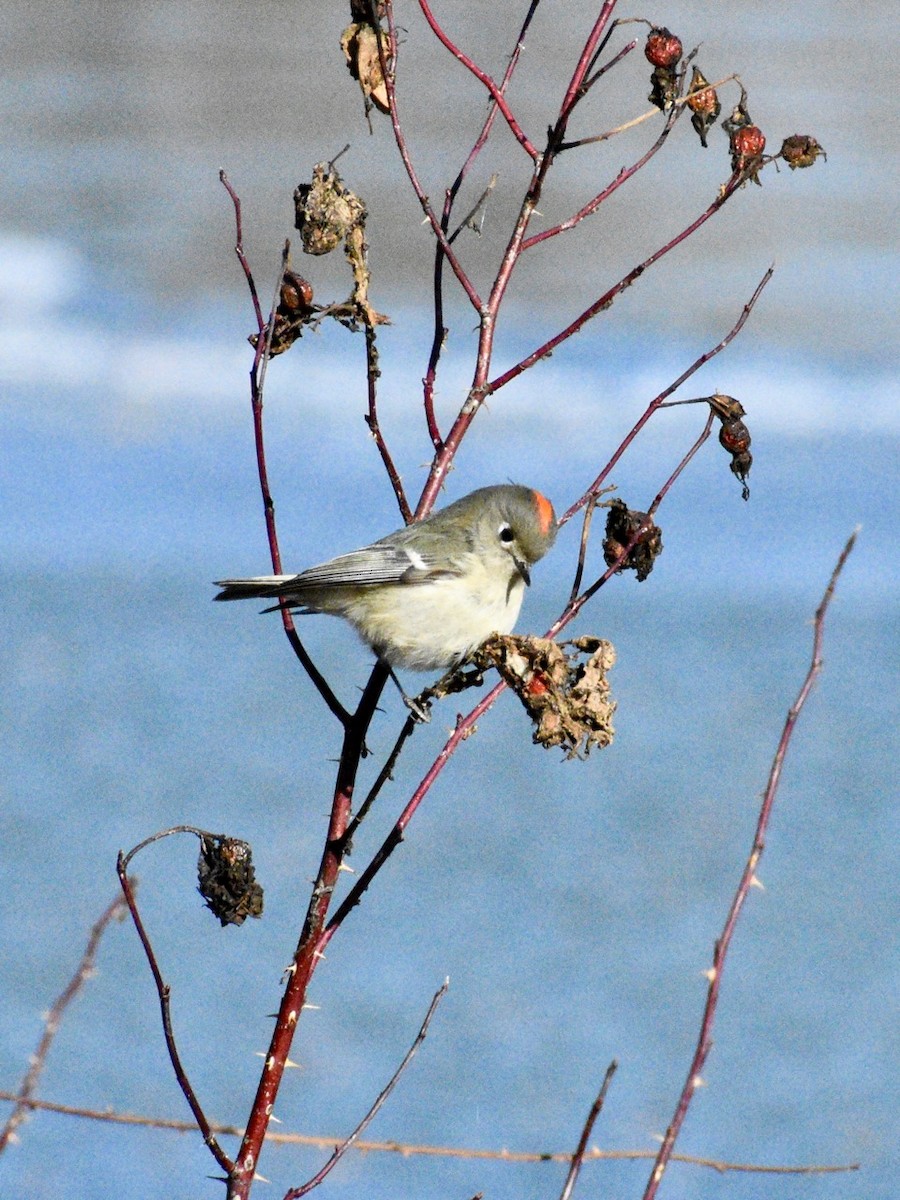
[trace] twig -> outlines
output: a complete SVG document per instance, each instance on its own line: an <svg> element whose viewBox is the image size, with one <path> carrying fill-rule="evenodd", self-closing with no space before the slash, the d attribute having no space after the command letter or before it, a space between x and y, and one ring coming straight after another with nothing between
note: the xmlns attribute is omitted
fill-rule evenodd
<svg viewBox="0 0 900 1200"><path fill-rule="evenodd" d="M287 250L283 253L281 269L268 322L263 317L257 290L250 266L243 249L241 201L224 172L220 171L220 180L231 198L235 213L236 235L235 250L250 292L257 320L258 329L254 358L250 373L251 401L257 469L263 503L267 536L274 574L283 573L275 519L275 508L268 479L263 422L263 397L265 369L270 350L278 295L285 267ZM346 729L350 716L315 665L298 636L290 610L282 606L280 613L285 634L298 660L329 709Z"/></svg>
<svg viewBox="0 0 900 1200"><path fill-rule="evenodd" d="M411 712L406 719L391 751L360 806L348 824L344 837L347 855L349 854L353 838L385 784L392 776L393 769L406 742L420 723Z"/></svg>
<svg viewBox="0 0 900 1200"><path fill-rule="evenodd" d="M601 134L586 137L570 142L565 142L559 147L560 151L564 151L603 142L631 129L661 114L659 107L653 107L642 114L616 127ZM673 99L667 107L669 111L683 108L694 95L688 94ZM713 83L706 85L703 90L718 88L729 82L739 80L738 76L733 73ZM637 43L631 43L625 50L633 48ZM604 70L613 65L614 59Z"/></svg>
<svg viewBox="0 0 900 1200"><path fill-rule="evenodd" d="M613 1076L618 1065L614 1059L607 1068L604 1079L599 1092L593 1104L583 1127L579 1143L573 1156L568 1174L560 1196L560 1200L571 1200L575 1185L586 1155L588 1142L595 1123L602 1109Z"/></svg>
<svg viewBox="0 0 900 1200"><path fill-rule="evenodd" d="M600 13L586 41L565 95L560 111L560 115L557 127L557 133L560 140L573 108L583 96L583 89L586 75L595 61L599 44L618 0L605 0Z"/></svg>
<svg viewBox="0 0 900 1200"><path fill-rule="evenodd" d="M449 37L439 25L426 0L419 0L419 5L426 20L432 30L445 48L482 83L489 93L492 101L503 117L514 137L533 161L537 161L541 155L520 127L507 103L502 89L465 54Z"/></svg>
<svg viewBox="0 0 900 1200"><path fill-rule="evenodd" d="M615 179L605 188L568 219L552 227L524 239L521 248L523 252L547 240L573 228L586 218L594 213L613 193L647 164L664 145L678 117L680 110L672 110L669 114L662 130L657 139L643 155L629 167L621 169Z"/></svg>
<svg viewBox="0 0 900 1200"><path fill-rule="evenodd" d="M473 307L480 312L482 305L481 299L450 244L445 233L415 170L398 113L393 71L389 67L384 35L380 23L375 23L381 67L383 72L393 132L399 155L416 196L437 240L443 249L446 258ZM393 57L396 62L398 44L397 29L394 21L392 0L385 0L385 14L388 21L388 34Z"/></svg>
<svg viewBox="0 0 900 1200"><path fill-rule="evenodd" d="M504 1161L512 1163L571 1162L571 1152L494 1150L414 1144L394 1141L382 1142L357 1140L352 1148L361 1153L395 1153L407 1157L417 1156ZM127 1126L135 1126L189 1134L197 1129L193 1121L118 1112L108 1109L95 1109L32 1098L22 1102L24 1106L32 1110ZM734 1162L675 1153L670 1160L714 1170L723 1174L729 1172L802 1175L842 1173L861 1169L859 1162L847 1164L767 1165ZM336 1136L310 1135L272 1130L267 1137L267 1143L305 1146L327 1149L339 1140ZM604 1150L590 1148L585 1151L585 1161L635 1161L655 1159L658 1150ZM245 1130L237 1125L213 1122L212 1127L215 1134L242 1137ZM0 1101L16 1101L17 1093L0 1090Z"/></svg>
<svg viewBox="0 0 900 1200"><path fill-rule="evenodd" d="M589 535L594 513L599 497L595 494L591 494L585 506L577 564L569 599L570 604L578 595L582 581Z"/></svg>
<svg viewBox="0 0 900 1200"><path fill-rule="evenodd" d="M508 370L485 385L483 399L514 379L541 359L550 355L560 344L568 339L602 311L610 307L617 296L633 283L648 269L703 225L720 209L739 187L745 178L742 172L735 172L721 188L715 199L705 211L668 242L635 267L560 332Z"/></svg>
<svg viewBox="0 0 900 1200"><path fill-rule="evenodd" d="M141 847L158 838L154 837L134 848L127 856L121 852L118 857L117 871L126 902L149 964L158 995L165 1041L176 1078L186 1099L203 1138L220 1167L227 1172L231 1170L233 1164L218 1142L190 1082L179 1055L171 1021L170 998L170 989L163 979L151 942L139 914L132 885L127 874L127 863Z"/></svg>
<svg viewBox="0 0 900 1200"><path fill-rule="evenodd" d="M369 885L390 856L403 839L404 832L419 806L461 742L471 735L478 720L491 708L507 685L501 681L464 717L459 716L454 730L425 774L382 844L339 906L323 931L317 947L317 953L323 953L331 939L349 914L360 902Z"/></svg>
<svg viewBox="0 0 900 1200"><path fill-rule="evenodd" d="M443 444L434 411L434 389L437 366L448 331L444 325L443 310L443 274L444 252L439 240L435 248L435 260L433 273L434 309L435 324L428 365L424 381L424 403L427 426L435 451L440 452ZM445 233L449 230L450 220L456 197L476 160L487 141L493 127L498 110L497 104L492 100L480 132L467 158L450 187L446 191L441 226ZM531 0L511 54L499 89L501 94L505 94L518 65L526 36L540 0ZM455 237L450 236L448 240L451 245Z"/></svg>
<svg viewBox="0 0 900 1200"><path fill-rule="evenodd" d="M220 170L219 178L231 198L234 209L236 230L235 251L245 276L251 296L257 321L258 333L262 334L265 328L265 323L253 275L243 247L242 218L242 211L240 199L230 182L224 170Z"/></svg>
<svg viewBox="0 0 900 1200"><path fill-rule="evenodd" d="M686 453L666 482L659 491L648 509L648 516L654 516L663 500L680 475L689 463L709 437L712 428L714 413L710 409L704 427L697 439Z"/></svg>
<svg viewBox="0 0 900 1200"><path fill-rule="evenodd" d="M589 497L597 493L621 457L653 414L668 398L703 366L727 347L741 331L774 272L774 266L767 269L750 298L743 307L737 320L723 338L714 346L702 354L675 380L654 399L621 443L612 457L587 490L569 508L560 518L560 525L564 524L587 502Z"/></svg>
<svg viewBox="0 0 900 1200"><path fill-rule="evenodd" d="M793 705L789 709L771 767L749 855L732 900L722 931L715 943L712 965L708 972L709 985L696 1047L674 1114L665 1135L642 1199L653 1200L668 1164L712 1045L711 1035L719 998L722 975L728 951L742 907L756 878L756 870L764 849L769 822L776 796L787 751L799 716L823 665L822 652L825 616L834 593L837 581L854 546L858 534L855 530L843 548L815 614L811 663Z"/></svg>
<svg viewBox="0 0 900 1200"><path fill-rule="evenodd" d="M403 521L408 524L412 516L401 479L380 427L377 411L377 380L380 376L375 328L369 319L365 320L365 340L366 348L368 405L365 420L375 442L395 494Z"/></svg>
<svg viewBox="0 0 900 1200"><path fill-rule="evenodd" d="M30 1064L15 1095L4 1095L4 1099L14 1099L14 1107L0 1133L0 1155L9 1143L17 1138L16 1130L25 1120L46 1062L50 1050L67 1008L93 973L95 958L101 938L113 919L121 919L127 910L123 897L117 897L108 906L92 927L85 949L73 975L51 1006L44 1018L44 1028L36 1049L30 1059Z"/></svg>
<svg viewBox="0 0 900 1200"><path fill-rule="evenodd" d="M448 978L433 997L425 1017L413 1042L400 1064L367 1113L350 1135L337 1146L326 1164L306 1183L286 1193L284 1200L298 1200L319 1185L351 1146L358 1142L359 1136L368 1126L386 1101L427 1035L428 1027L437 1008L449 988Z"/></svg>

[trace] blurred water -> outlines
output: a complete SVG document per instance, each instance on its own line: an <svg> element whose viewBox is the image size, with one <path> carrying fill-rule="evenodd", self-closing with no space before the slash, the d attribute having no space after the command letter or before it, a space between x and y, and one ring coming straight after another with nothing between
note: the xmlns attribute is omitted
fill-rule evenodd
<svg viewBox="0 0 900 1200"><path fill-rule="evenodd" d="M278 1111L288 1128L337 1132L350 1126L391 1071L436 985L449 973L452 989L421 1056L371 1134L428 1143L538 1149L569 1147L609 1058L622 1065L595 1140L604 1147L646 1146L666 1122L697 1026L710 950L750 840L758 796L783 717L809 657L808 603L740 601L699 591L661 605L623 585L591 623L617 644L618 739L609 751L577 764L530 747L524 717L508 697L437 785L404 845L334 945L312 991L322 1011L310 1013ZM114 853L160 827L186 820L251 839L268 897L265 920L221 933L192 890L193 847L167 842L140 861L144 907L174 995L175 1021L200 1092L217 1117L240 1120L262 1048L323 826L335 736L274 633L252 617L232 621L199 601L194 580L148 582L85 572L56 577L14 576L4 583L3 943L7 1022L2 1075L11 1084L35 1041L39 1011L70 971L87 926L114 891ZM765 1162L866 1160L865 1179L805 1179L804 1195L890 1195L892 1002L896 770L873 664L895 661L898 631L894 604L850 604L839 594L826 636L826 673L797 732L761 872L767 891L751 895L726 977L714 1051L681 1150ZM41 1091L59 1100L176 1115L184 1109L168 1076L150 983L130 928L109 933L98 973L66 1022ZM24 1129L24 1145L4 1162L4 1195L51 1196L65 1175L83 1196L196 1195L189 1180L208 1167L197 1139L92 1129L83 1150L57 1118L42 1114ZM343 1167L336 1188L435 1196L483 1185L497 1195L543 1196L558 1170L367 1159ZM405 765L356 848L359 866L437 747L452 710L417 735ZM309 1151L270 1151L264 1173L295 1181L316 1159ZM644 1168L591 1166L595 1186L633 1193ZM723 1195L720 1178L678 1168L679 1190L700 1197ZM346 690L347 641L333 630L323 661ZM399 714L391 698L372 736L374 755L384 752ZM766 1196L795 1196L797 1180L766 1180ZM759 1181L733 1178L728 1195L759 1195ZM95 1160L119 1161L128 1146L127 1166L95 1179Z"/></svg>

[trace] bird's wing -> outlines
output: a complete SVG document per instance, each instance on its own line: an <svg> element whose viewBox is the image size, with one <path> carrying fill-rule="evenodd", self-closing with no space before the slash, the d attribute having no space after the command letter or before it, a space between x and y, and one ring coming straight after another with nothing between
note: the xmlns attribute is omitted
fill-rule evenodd
<svg viewBox="0 0 900 1200"><path fill-rule="evenodd" d="M441 563L433 553L420 553L410 547L376 543L370 546L338 557L304 571L291 580L285 591L316 587L361 586L383 584L415 584L442 578L454 578L459 572L447 566L446 558Z"/></svg>

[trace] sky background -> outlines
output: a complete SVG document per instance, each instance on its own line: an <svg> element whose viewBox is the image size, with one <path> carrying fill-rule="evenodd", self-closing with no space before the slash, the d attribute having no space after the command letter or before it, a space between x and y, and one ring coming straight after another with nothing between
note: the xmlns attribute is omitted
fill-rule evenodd
<svg viewBox="0 0 900 1200"><path fill-rule="evenodd" d="M679 1148L688 1153L763 1163L862 1162L859 1175L760 1178L673 1167L661 1195L880 1200L894 1195L897 1055L897 479L895 124L885 116L894 16L887 4L671 4L646 14L678 31L710 80L739 70L771 150L790 132L814 133L829 155L811 171L771 170L567 346L492 399L462 448L446 499L509 477L542 488L562 510L594 476L649 401L729 329L769 263L777 270L739 340L687 385L694 396L725 390L747 408L755 458L748 504L713 439L659 511L666 550L648 582L616 578L576 626L616 644L617 741L582 764L533 748L523 713L507 695L447 770L398 852L329 952L277 1111L287 1129L338 1135L352 1128L399 1061L444 976L452 985L421 1054L370 1132L375 1139L523 1150L570 1150L610 1058L622 1063L593 1141L605 1148L650 1148L669 1120L696 1038L711 950L747 852L772 752L809 660L812 616L845 537L863 527L826 626L825 670L796 733L760 874L766 889L749 897L728 968L711 1058ZM367 204L374 303L393 320L381 333L382 423L412 496L426 476L429 446L419 409L428 338L430 241L377 113L371 137L338 48L343 5L6 4L0 83L6 166L0 178L0 612L0 802L1 1086L14 1089L40 1033L40 1015L71 974L91 923L115 893L115 852L183 820L250 839L267 896L265 920L220 932L193 891L194 844L162 843L140 861L145 911L174 993L174 1017L195 1084L216 1119L243 1121L320 848L337 739L275 625L244 606L211 606L211 579L268 569L246 394L252 312L233 252L233 214L216 175L224 167L244 201L245 241L263 297L271 291L298 181L349 143L339 169ZM399 518L365 426L362 340L336 328L308 337L269 369L268 452L286 563L299 568L388 532ZM684 121L661 156L596 217L521 264L498 334L496 368L513 364L707 205L728 172L727 139L715 129L704 152ZM66 1103L186 1117L165 1057L154 992L131 927L110 930L97 969L54 1045L40 1094ZM3 1197L217 1196L199 1137L107 1128L40 1113L0 1162ZM413 6L404 6L399 102L416 164L432 197L449 183L485 112L482 91L439 51ZM349 1155L321 1195L546 1197L559 1194L563 1168ZM593 12L588 4L542 4L510 97L525 128L539 139ZM661 413L614 474L622 497L645 507L700 429L699 409ZM482 285L503 243L524 175L521 155L500 126L460 211L500 172L482 237L460 243ZM582 203L646 146L647 127L562 161L540 209L549 224ZM436 753L457 710L449 705L417 734L353 855L359 870ZM506 6L442 4L434 11L489 71L501 75L514 29ZM538 570L518 628L543 630L568 595L579 531L571 526ZM312 653L349 704L367 675L368 653L324 618L302 627ZM646 110L646 67L638 50L578 120L586 136ZM446 424L472 376L473 316L455 298L437 408ZM647 1164L589 1165L580 1194L641 1195ZM319 1151L270 1149L261 1168L279 1196L321 1164ZM297 262L323 299L347 292L346 266L336 259ZM392 695L372 730L374 771L402 716Z"/></svg>

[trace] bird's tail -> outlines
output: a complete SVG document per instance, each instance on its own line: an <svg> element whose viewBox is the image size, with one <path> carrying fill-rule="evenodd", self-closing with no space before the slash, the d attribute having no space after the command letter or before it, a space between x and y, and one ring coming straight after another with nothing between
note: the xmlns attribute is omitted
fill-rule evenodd
<svg viewBox="0 0 900 1200"><path fill-rule="evenodd" d="M228 601L244 599L279 597L286 585L297 577L290 575L275 575L238 579L230 579L215 581L215 586L223 589L213 598L217 601Z"/></svg>

